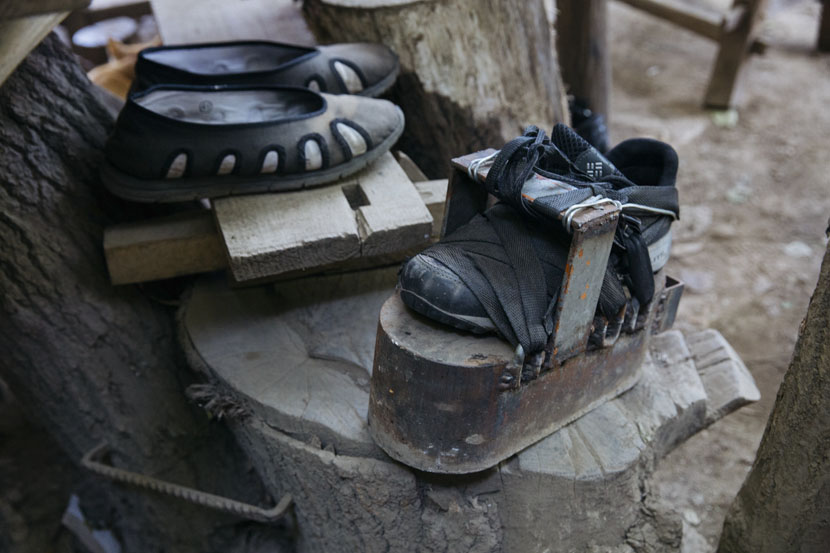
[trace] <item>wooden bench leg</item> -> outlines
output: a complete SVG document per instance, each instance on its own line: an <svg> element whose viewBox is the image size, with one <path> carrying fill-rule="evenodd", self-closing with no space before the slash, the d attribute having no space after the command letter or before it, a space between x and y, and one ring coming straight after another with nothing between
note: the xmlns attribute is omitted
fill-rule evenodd
<svg viewBox="0 0 830 553"><path fill-rule="evenodd" d="M556 36L558 56L562 78L570 94L585 101L593 112L602 114L608 119L609 98L611 86L610 60L607 47L607 0L558 0L557 5L559 11L556 22Z"/></svg>
<svg viewBox="0 0 830 553"><path fill-rule="evenodd" d="M830 0L823 0L822 13L821 12L819 32L817 43L817 50L823 52L830 52Z"/></svg>
<svg viewBox="0 0 830 553"><path fill-rule="evenodd" d="M716 59L704 101L706 107L718 109L725 109L731 107L733 103L742 67L749 53L758 24L762 17L767 0L735 0L733 10L744 8L743 16L732 26L725 26L720 42L720 49Z"/></svg>

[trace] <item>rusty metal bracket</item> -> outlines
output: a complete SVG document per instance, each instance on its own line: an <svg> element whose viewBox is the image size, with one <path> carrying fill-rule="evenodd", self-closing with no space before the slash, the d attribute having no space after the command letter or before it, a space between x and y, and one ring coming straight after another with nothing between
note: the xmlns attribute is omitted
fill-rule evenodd
<svg viewBox="0 0 830 553"><path fill-rule="evenodd" d="M662 332L671 328L674 322L681 297L685 286L683 282L670 276L666 276L665 287L660 296L651 301L658 301L657 308L652 328L652 333L656 334Z"/></svg>
<svg viewBox="0 0 830 553"><path fill-rule="evenodd" d="M154 477L114 467L103 462L103 458L109 450L109 445L103 442L83 455L81 465L88 470L100 476L125 484L176 497L197 505L246 518L254 521L266 523L273 523L281 519L287 512L293 501L289 494L285 494L275 506L270 508L264 508L161 480Z"/></svg>
<svg viewBox="0 0 830 553"><path fill-rule="evenodd" d="M621 212L619 205L610 202L579 209L568 215L565 221L572 236L563 281L554 314L555 333L552 341L548 345L544 364L532 363L523 371L522 381L534 380L541 370L547 370L585 351L589 336L593 329L594 317L610 252L612 247L616 228ZM492 156L497 151L489 149L453 159L444 218L443 236L461 226L477 213L483 211L487 201L487 193L480 183L486 180L490 166L476 161ZM603 346L608 347L614 343L619 335L619 328L615 328L609 338L603 338Z"/></svg>

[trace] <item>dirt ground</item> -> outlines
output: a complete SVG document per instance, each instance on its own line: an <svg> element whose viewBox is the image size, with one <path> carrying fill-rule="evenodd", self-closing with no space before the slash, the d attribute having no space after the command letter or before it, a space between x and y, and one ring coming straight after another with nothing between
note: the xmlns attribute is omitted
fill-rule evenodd
<svg viewBox="0 0 830 553"><path fill-rule="evenodd" d="M682 212L668 269L687 283L676 325L680 330L710 327L718 329L738 351L751 371L763 396L760 402L737 411L686 442L660 463L655 486L665 500L685 516L688 552L714 551L727 509L751 466L779 385L789 363L799 327L817 278L830 214L830 161L825 150L830 133L830 56L814 54L820 3L810 0L772 1L761 37L771 46L764 56L752 58L745 73L736 126L716 126L712 114L700 109L716 50L715 44L612 1L610 16L613 80L611 132L613 141L644 135L664 140L675 146L681 159L679 182ZM708 0L721 7L730 2Z"/></svg>
<svg viewBox="0 0 830 553"><path fill-rule="evenodd" d="M690 553L714 551L725 513L751 465L780 382L790 359L798 329L818 274L830 212L830 164L824 150L830 136L830 56L813 53L820 6L815 0L772 0L762 36L771 48L748 64L737 122L720 114L720 122L700 107L716 50L713 43L612 1L610 9L610 40L614 70L611 127L613 142L635 136L651 136L674 144L681 158L680 180L682 212L669 269L688 284L676 325L682 330L712 327L723 333L745 360L762 393L762 400L727 417L688 441L662 461L653 487L686 521L685 549ZM18 552L68 550L66 531L59 531L59 519L76 476L46 434L25 421L0 387L0 539L0 549ZM697 0L724 8L730 0Z"/></svg>

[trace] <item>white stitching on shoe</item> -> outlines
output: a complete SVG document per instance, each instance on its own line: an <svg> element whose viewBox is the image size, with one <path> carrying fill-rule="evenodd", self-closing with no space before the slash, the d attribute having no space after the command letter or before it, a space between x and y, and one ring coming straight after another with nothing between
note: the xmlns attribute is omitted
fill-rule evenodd
<svg viewBox="0 0 830 553"><path fill-rule="evenodd" d="M319 143L314 139L310 139L305 142L304 147L305 171L311 171L316 170L321 168L323 162L321 149Z"/></svg>
<svg viewBox="0 0 830 553"><path fill-rule="evenodd" d="M173 160L170 165L166 174L166 178L170 179L175 178L179 178L183 176L185 172L187 165L187 154L183 152L177 155Z"/></svg>
<svg viewBox="0 0 830 553"><path fill-rule="evenodd" d="M264 174L267 173L276 173L279 163L279 153L275 150L270 150L264 157L260 173Z"/></svg>
<svg viewBox="0 0 830 553"><path fill-rule="evenodd" d="M363 86L359 76L350 66L336 60L332 65L337 72L345 85L348 92L354 94L363 90Z"/></svg>
<svg viewBox="0 0 830 553"><path fill-rule="evenodd" d="M218 169L217 175L225 175L230 174L234 170L236 163L236 156L232 154L227 154L222 160Z"/></svg>
<svg viewBox="0 0 830 553"><path fill-rule="evenodd" d="M353 156L358 156L366 153L368 148L365 139L357 130L346 124L342 123L336 123L336 129L345 141L351 151Z"/></svg>

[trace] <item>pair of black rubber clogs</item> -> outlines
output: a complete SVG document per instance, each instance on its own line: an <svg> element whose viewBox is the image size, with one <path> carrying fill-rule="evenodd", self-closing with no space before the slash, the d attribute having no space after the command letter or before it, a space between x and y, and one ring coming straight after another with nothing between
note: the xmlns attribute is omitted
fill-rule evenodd
<svg viewBox="0 0 830 553"><path fill-rule="evenodd" d="M382 45L365 43L341 44L309 48L271 42L256 41L159 47L142 50L136 64L136 80L106 148L106 162L102 170L103 183L116 195L135 201L166 202L259 192L292 190L332 182L362 169L389 149L404 130L404 113L391 102L375 98L392 86L400 68L396 54Z"/></svg>

